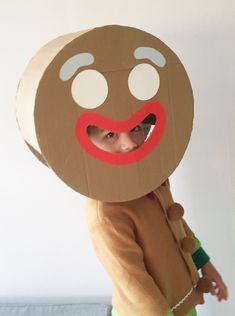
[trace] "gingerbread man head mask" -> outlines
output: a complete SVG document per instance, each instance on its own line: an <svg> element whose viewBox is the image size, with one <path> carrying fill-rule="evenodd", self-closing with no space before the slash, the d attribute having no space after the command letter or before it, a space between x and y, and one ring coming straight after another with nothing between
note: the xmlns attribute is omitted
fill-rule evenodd
<svg viewBox="0 0 235 316"><path fill-rule="evenodd" d="M17 112L18 122L24 138L34 154L48 166L68 185L82 194L95 199L114 202L135 199L153 190L166 180L175 169L182 158L190 138L193 118L193 98L191 86L183 65L173 51L155 36L135 28L111 25L62 36L45 45L30 62L20 82L17 97ZM149 135L137 149L126 153L108 152L98 147L91 140L87 132L91 125L115 133L126 133L140 124L152 125Z"/></svg>

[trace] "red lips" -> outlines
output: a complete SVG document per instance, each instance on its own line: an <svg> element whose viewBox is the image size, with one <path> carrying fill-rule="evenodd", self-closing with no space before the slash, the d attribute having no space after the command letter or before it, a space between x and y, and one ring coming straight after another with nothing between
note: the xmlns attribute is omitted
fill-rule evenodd
<svg viewBox="0 0 235 316"><path fill-rule="evenodd" d="M125 165L137 162L149 154L156 146L160 140L163 134L165 126L165 120L166 120L164 108L159 102L148 102L138 111L128 119L120 121L116 121L96 113L88 112L80 115L76 122L75 129L75 133L80 146L89 154L93 157L106 163L117 165ZM156 123L152 133L144 144L143 144L137 149L128 153L113 153L107 152L99 148L92 143L87 134L87 127L91 124L115 133L128 132L143 121L149 114L154 114L156 118Z"/></svg>

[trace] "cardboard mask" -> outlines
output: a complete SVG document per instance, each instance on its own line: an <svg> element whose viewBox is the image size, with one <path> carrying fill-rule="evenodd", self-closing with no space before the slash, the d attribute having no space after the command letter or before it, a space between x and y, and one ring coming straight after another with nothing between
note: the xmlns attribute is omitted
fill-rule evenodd
<svg viewBox="0 0 235 316"><path fill-rule="evenodd" d="M146 194L161 185L175 169L182 158L190 138L193 118L193 98L191 86L184 67L173 51L153 35L131 27L111 25L62 36L45 45L30 62L20 82L17 97L17 112L18 122L24 138L36 156L43 161L69 186L82 194L95 199L112 202L132 200ZM135 150L128 153L111 153L97 147L90 139L87 133L88 126L96 126L115 133L126 133L142 122L153 124L153 130L145 142Z"/></svg>

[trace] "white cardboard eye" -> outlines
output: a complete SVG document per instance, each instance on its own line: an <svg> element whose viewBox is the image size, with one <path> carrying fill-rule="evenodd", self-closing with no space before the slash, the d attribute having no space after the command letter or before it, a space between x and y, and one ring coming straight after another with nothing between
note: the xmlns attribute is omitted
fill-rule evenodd
<svg viewBox="0 0 235 316"><path fill-rule="evenodd" d="M128 85L131 92L134 97L140 100L147 100L153 97L157 92L159 88L160 84L160 79L159 75L157 71L152 65L146 63L142 63L135 66L130 73L128 79Z"/></svg>
<svg viewBox="0 0 235 316"><path fill-rule="evenodd" d="M95 108L101 105L105 100L108 94L108 87L107 82L104 76L99 72L95 70L89 69L81 72L75 77L72 83L71 90L72 96L75 101L79 106L89 109Z"/></svg>

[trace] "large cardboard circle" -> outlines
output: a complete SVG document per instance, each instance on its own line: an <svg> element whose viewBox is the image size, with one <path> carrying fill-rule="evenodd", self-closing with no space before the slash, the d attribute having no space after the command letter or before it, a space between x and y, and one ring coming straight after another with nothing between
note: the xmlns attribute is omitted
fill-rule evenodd
<svg viewBox="0 0 235 316"><path fill-rule="evenodd" d="M66 35L49 43L35 57L34 65L29 66L24 77L23 92L19 91L21 103L27 95L33 105L33 117L38 147L48 166L69 186L82 194L95 199L112 202L125 201L137 198L155 189L169 177L178 165L183 156L190 138L193 119L193 95L189 79L183 66L179 59L173 51L155 36L135 28L112 25L97 28L80 33ZM119 122L123 126L134 118L134 120L148 108L156 106L164 113L164 121L161 130L161 134L152 147L138 158L138 154L126 164L117 157L116 162L109 163L104 159L100 159L88 152L82 144L86 139L79 140L79 135L76 135L79 118L99 117L105 122L114 122L114 128L118 130ZM105 77L108 87L108 95L100 106L93 108L85 108L76 103L71 93L71 87L74 79L78 74L87 69L98 71ZM160 85L156 94L148 100L141 100L134 97L128 88L128 77L132 70L140 63L146 63L154 67L159 75ZM85 53L91 54L95 60L92 64L83 60L78 66L74 64L67 71L65 81L60 78L61 67L72 57L76 60ZM27 89L30 79L34 82L32 93ZM148 85L147 81L143 79L143 85ZM92 84L90 89L92 93Z"/></svg>

